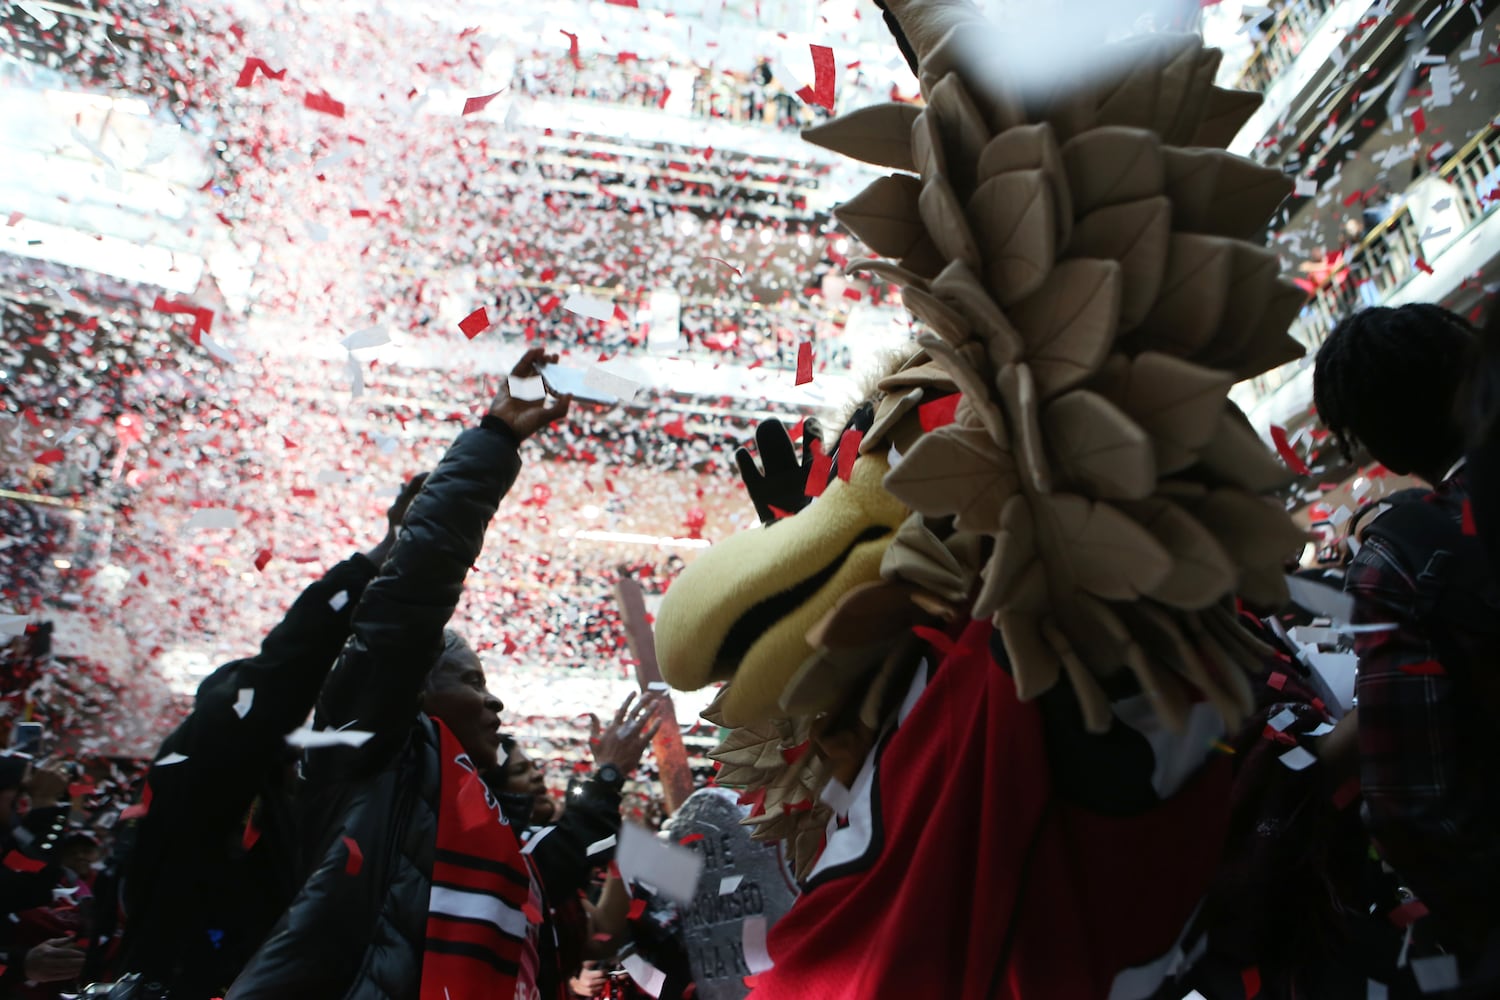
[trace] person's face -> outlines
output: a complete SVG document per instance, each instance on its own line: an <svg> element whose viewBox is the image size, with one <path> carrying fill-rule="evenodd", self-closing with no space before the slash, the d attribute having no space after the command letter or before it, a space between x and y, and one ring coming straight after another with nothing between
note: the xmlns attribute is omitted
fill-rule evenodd
<svg viewBox="0 0 1500 1000"><path fill-rule="evenodd" d="M546 789L543 772L539 763L530 759L519 746L515 746L507 759L505 766L505 791L512 793L525 795L546 796Z"/></svg>
<svg viewBox="0 0 1500 1000"><path fill-rule="evenodd" d="M76 873L85 874L89 872L100 857L99 848L91 846L84 846L69 851L60 857L60 863L65 867Z"/></svg>
<svg viewBox="0 0 1500 1000"><path fill-rule="evenodd" d="M423 710L444 723L452 732L477 768L484 771L497 766L501 743L499 714L504 707L500 699L488 690L482 664L473 650L465 645L445 653L430 675L422 703Z"/></svg>

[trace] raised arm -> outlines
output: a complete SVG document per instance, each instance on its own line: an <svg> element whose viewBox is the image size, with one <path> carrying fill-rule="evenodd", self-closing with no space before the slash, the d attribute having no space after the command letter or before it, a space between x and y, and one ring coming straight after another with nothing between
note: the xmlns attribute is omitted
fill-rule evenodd
<svg viewBox="0 0 1500 1000"><path fill-rule="evenodd" d="M318 700L317 728L358 730L376 734L353 754L338 748L310 753L308 773L316 781L378 771L401 746L417 712L419 691L442 648L442 633L461 596L465 576L482 549L484 533L500 502L520 471L519 446L529 436L566 414L569 400L527 401L512 398L504 381L480 426L460 433L415 498L377 579L369 585L354 615L352 633ZM534 348L514 367L514 377L533 377L544 353Z"/></svg>

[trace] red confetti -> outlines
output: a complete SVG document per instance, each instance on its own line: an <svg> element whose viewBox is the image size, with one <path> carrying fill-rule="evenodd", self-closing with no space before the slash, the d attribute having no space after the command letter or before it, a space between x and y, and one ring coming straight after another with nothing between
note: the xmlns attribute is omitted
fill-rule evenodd
<svg viewBox="0 0 1500 1000"><path fill-rule="evenodd" d="M1412 899L1396 907L1388 913L1388 918L1393 925L1399 928L1404 929L1429 914L1428 908L1419 899Z"/></svg>
<svg viewBox="0 0 1500 1000"><path fill-rule="evenodd" d="M608 4L630 8L639 8L638 0L605 0Z"/></svg>
<svg viewBox="0 0 1500 1000"><path fill-rule="evenodd" d="M583 70L583 65L580 56L579 35L560 29L558 30L569 39L569 57L576 69Z"/></svg>
<svg viewBox="0 0 1500 1000"><path fill-rule="evenodd" d="M1244 990L1245 1000L1251 1000L1260 994L1262 986L1260 973L1257 966L1252 966L1244 969L1241 974L1242 984Z"/></svg>
<svg viewBox="0 0 1500 1000"><path fill-rule="evenodd" d="M294 449L298 448L298 444L287 436L282 435L283 446L287 449Z"/></svg>
<svg viewBox="0 0 1500 1000"><path fill-rule="evenodd" d="M776 520L781 520L793 516L793 512L787 511L773 505L767 505Z"/></svg>
<svg viewBox="0 0 1500 1000"><path fill-rule="evenodd" d="M956 418L956 408L961 399L961 394L955 393L920 405L918 409L918 417L923 431L932 431L940 427L953 423Z"/></svg>
<svg viewBox="0 0 1500 1000"><path fill-rule="evenodd" d="M256 57L247 57L234 86L240 88L249 87L254 80L257 71L269 79L282 80L286 74L285 68L279 71L272 70L264 60Z"/></svg>
<svg viewBox="0 0 1500 1000"><path fill-rule="evenodd" d="M528 900L522 904L522 911L530 924L539 924L543 923L543 918L541 913L531 901Z"/></svg>
<svg viewBox="0 0 1500 1000"><path fill-rule="evenodd" d="M1274 672L1267 676L1266 685L1274 690L1282 690L1287 680L1287 675L1279 672Z"/></svg>
<svg viewBox="0 0 1500 1000"><path fill-rule="evenodd" d="M342 836L342 840L348 851L348 856L345 867L346 874L353 876L359 874L363 863L363 854L357 842L349 836Z"/></svg>
<svg viewBox="0 0 1500 1000"><path fill-rule="evenodd" d="M685 845L704 840L704 835L701 833L694 833L686 836L678 842L681 845Z"/></svg>
<svg viewBox="0 0 1500 1000"><path fill-rule="evenodd" d="M459 326L467 338L471 340L489 328L491 324L485 307L482 306L460 321Z"/></svg>
<svg viewBox="0 0 1500 1000"><path fill-rule="evenodd" d="M311 110L341 118L345 117L345 105L325 93L315 94L310 92L305 94L303 102L304 106Z"/></svg>
<svg viewBox="0 0 1500 1000"><path fill-rule="evenodd" d="M1270 428L1270 435L1278 453L1291 471L1298 475L1305 476L1310 474L1310 470L1306 463L1291 445L1284 427L1273 424Z"/></svg>
<svg viewBox="0 0 1500 1000"><path fill-rule="evenodd" d="M1426 131L1427 125L1424 109L1418 108L1412 113L1412 123L1416 134L1421 134Z"/></svg>
<svg viewBox="0 0 1500 1000"><path fill-rule="evenodd" d="M273 552L270 547L260 549L254 560L255 569L262 573L273 557Z"/></svg>
<svg viewBox="0 0 1500 1000"><path fill-rule="evenodd" d="M1403 673L1414 676L1445 676L1446 672L1441 664L1434 660L1428 660L1418 663L1403 664L1400 669Z"/></svg>
<svg viewBox="0 0 1500 1000"><path fill-rule="evenodd" d="M1422 272L1430 275L1434 273L1432 268L1425 260L1422 256L1418 256L1413 265Z"/></svg>
<svg viewBox="0 0 1500 1000"><path fill-rule="evenodd" d="M831 112L834 108L836 77L836 70L833 50L829 47L814 44L810 46L815 74L815 81L812 87L803 87L796 93L805 103L821 105Z"/></svg>
<svg viewBox="0 0 1500 1000"><path fill-rule="evenodd" d="M645 899L633 899L627 912L628 919L632 921L638 920L644 914L647 904Z"/></svg>
<svg viewBox="0 0 1500 1000"><path fill-rule="evenodd" d="M27 857L16 850L12 850L4 859L4 866L13 871L30 873L39 872L47 866L45 862Z"/></svg>
<svg viewBox="0 0 1500 1000"><path fill-rule="evenodd" d="M483 110L492 101L501 94L508 88L503 88L499 91L485 96L467 98L463 108L462 115L466 115Z"/></svg>
<svg viewBox="0 0 1500 1000"><path fill-rule="evenodd" d="M859 455L859 449L863 436L863 432L852 428L843 433L837 450L838 458L838 468L837 473L840 479L847 482L850 478L853 466Z"/></svg>
<svg viewBox="0 0 1500 1000"><path fill-rule="evenodd" d="M1345 780L1332 795L1332 802L1336 809L1342 810L1352 803L1360 795L1362 788L1360 778L1356 775Z"/></svg>
<svg viewBox="0 0 1500 1000"><path fill-rule="evenodd" d="M795 385L801 385L809 383L813 380L813 351L811 342L803 342L799 345L796 370Z"/></svg>
<svg viewBox="0 0 1500 1000"><path fill-rule="evenodd" d="M24 213L17 211L12 211L9 215L6 223L7 227L14 227L25 218Z"/></svg>
<svg viewBox="0 0 1500 1000"><path fill-rule="evenodd" d="M832 467L832 458L824 453L821 441L815 439L811 444L812 460L807 481L805 485L804 494L809 497L821 496L827 486L829 477Z"/></svg>
<svg viewBox="0 0 1500 1000"><path fill-rule="evenodd" d="M1461 528L1462 534L1469 536L1473 536L1477 535L1477 528L1470 499L1464 498L1462 506L1462 515Z"/></svg>
<svg viewBox="0 0 1500 1000"><path fill-rule="evenodd" d="M728 268L736 274L736 276L743 277L742 271L729 262L721 258L712 256L706 256L701 259L718 262Z"/></svg>
<svg viewBox="0 0 1500 1000"><path fill-rule="evenodd" d="M248 818L242 836L242 850L247 852L251 850L260 837L261 833L255 822L255 818L253 812Z"/></svg>
<svg viewBox="0 0 1500 1000"><path fill-rule="evenodd" d="M62 450L54 448L45 451L37 455L34 460L36 464L45 465L52 465L61 462L65 457Z"/></svg>

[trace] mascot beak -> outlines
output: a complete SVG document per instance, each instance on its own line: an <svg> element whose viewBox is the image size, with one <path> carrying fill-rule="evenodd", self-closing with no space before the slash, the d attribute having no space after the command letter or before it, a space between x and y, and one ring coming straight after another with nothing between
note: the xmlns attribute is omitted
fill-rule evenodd
<svg viewBox="0 0 1500 1000"><path fill-rule="evenodd" d="M796 515L763 528L744 532L719 543L691 563L670 588L656 617L656 647L663 677L674 689L694 690L716 681L733 680L721 704L724 723L734 728L779 715L778 700L792 676L814 652L806 636L854 586L880 580L881 560L909 510L881 486L889 465L882 456L867 453L856 462L847 481L835 480L813 504Z"/></svg>

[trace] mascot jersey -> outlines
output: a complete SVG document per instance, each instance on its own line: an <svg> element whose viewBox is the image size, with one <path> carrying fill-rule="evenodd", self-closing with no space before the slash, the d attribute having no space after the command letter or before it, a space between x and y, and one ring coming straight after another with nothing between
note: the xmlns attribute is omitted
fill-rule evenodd
<svg viewBox="0 0 1500 1000"><path fill-rule="evenodd" d="M1229 762L1211 749L1255 709L1253 682L1272 652L1238 623L1236 601L1274 607L1287 597L1281 564L1306 541L1279 503L1262 497L1290 478L1228 398L1229 387L1302 354L1285 332L1303 299L1254 238L1291 186L1282 174L1223 151L1259 99L1213 86L1220 55L1195 36L1145 35L1083 64L1108 67L1089 79L1020 86L994 60L993 28L963 0L888 0L890 18L921 82L925 104L864 107L804 133L809 140L892 170L837 210L838 219L878 256L849 265L898 286L920 333L834 439L809 441L800 459L780 424L764 425L740 464L766 526L724 539L696 558L667 592L656 621L662 676L683 691L724 683L705 716L728 730L715 752L721 784L744 789L755 838L784 841L806 891L768 938L773 967L757 976L755 997L981 996L1124 999L1149 997L1190 958L1180 948L1222 852L1229 813Z"/></svg>

